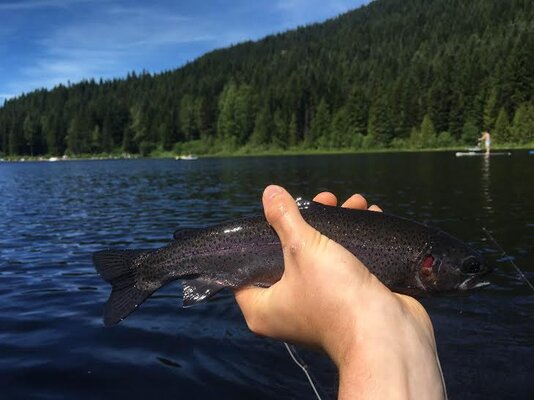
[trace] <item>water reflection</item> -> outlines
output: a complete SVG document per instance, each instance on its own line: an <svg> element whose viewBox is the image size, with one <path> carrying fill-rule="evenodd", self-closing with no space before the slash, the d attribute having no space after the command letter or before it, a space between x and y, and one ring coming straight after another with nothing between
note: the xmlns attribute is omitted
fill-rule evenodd
<svg viewBox="0 0 534 400"><path fill-rule="evenodd" d="M485 155L482 159L481 164L481 172L482 194L482 198L483 208L487 213L486 217L488 217L494 214L493 201L491 196L490 185L490 159L489 155Z"/></svg>

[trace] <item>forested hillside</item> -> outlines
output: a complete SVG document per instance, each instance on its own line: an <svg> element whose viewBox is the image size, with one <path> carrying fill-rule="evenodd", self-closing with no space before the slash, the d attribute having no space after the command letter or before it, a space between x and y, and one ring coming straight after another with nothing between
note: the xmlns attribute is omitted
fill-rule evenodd
<svg viewBox="0 0 534 400"><path fill-rule="evenodd" d="M156 75L131 73L127 78L101 82L89 81L29 93L5 102L0 111L0 155L48 155L123 152L147 154L155 150L191 151L205 153L243 149L416 147L438 147L459 143L474 144L481 130L490 130L496 143L524 143L534 141L534 0L377 0L366 6L325 22L209 53L179 69Z"/></svg>

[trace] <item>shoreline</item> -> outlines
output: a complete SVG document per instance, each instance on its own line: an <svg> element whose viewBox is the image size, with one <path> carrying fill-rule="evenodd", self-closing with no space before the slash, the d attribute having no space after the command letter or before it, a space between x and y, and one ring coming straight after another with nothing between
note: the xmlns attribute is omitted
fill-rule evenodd
<svg viewBox="0 0 534 400"><path fill-rule="evenodd" d="M204 154L195 154L193 160L203 158L225 158L248 157L269 157L292 156L336 155L361 154L405 153L438 153L449 152L468 151L466 147L455 146L446 148L410 149L395 148L349 149L322 150L318 149L302 149L251 151L242 152L238 150L233 152L223 152ZM127 160L146 159L174 159L178 161L190 161L183 158L185 154L179 154L172 152L157 152L157 151L147 156L142 156L138 154L121 153L113 154L75 155L69 156L65 155L61 156L32 156L6 157L0 158L0 162L54 162L77 161ZM509 145L493 147L491 152L504 151L519 151L517 150L532 151L534 148L534 144L513 146ZM476 152L485 152L481 149Z"/></svg>

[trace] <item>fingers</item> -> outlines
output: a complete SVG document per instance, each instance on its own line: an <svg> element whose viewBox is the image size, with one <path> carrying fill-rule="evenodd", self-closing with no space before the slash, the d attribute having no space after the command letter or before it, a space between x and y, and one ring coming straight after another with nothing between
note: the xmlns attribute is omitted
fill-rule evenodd
<svg viewBox="0 0 534 400"><path fill-rule="evenodd" d="M379 206L375 205L371 205L368 209L370 211L383 212L383 211Z"/></svg>
<svg viewBox="0 0 534 400"><path fill-rule="evenodd" d="M262 199L266 218L269 223L275 230L281 240L282 244L290 242L293 235L301 235L309 229L313 229L303 219L294 200L288 192L280 186L270 185L265 190Z"/></svg>
<svg viewBox="0 0 534 400"><path fill-rule="evenodd" d="M348 208L359 209L363 209L363 210L367 209L367 202L365 198L362 195L358 194L354 194L348 199L343 203L342 207Z"/></svg>
<svg viewBox="0 0 534 400"><path fill-rule="evenodd" d="M336 206L337 204L337 199L335 195L330 192L322 192L318 194L313 198L313 201L324 204L325 205L332 206Z"/></svg>
<svg viewBox="0 0 534 400"><path fill-rule="evenodd" d="M359 194L354 194L342 204L342 207L347 208L357 209L381 212L383 211L379 206L375 205L368 206L367 200L363 196ZM329 192L321 192L314 197L313 201L321 203L325 205L332 206L337 206L337 198L333 193Z"/></svg>
<svg viewBox="0 0 534 400"><path fill-rule="evenodd" d="M358 194L353 194L355 195L351 196L348 200L343 203L342 207L357 209L361 209L363 210L368 209L369 211L373 211L382 212L382 210L379 206L375 205L371 205L369 208L366 200L362 195Z"/></svg>

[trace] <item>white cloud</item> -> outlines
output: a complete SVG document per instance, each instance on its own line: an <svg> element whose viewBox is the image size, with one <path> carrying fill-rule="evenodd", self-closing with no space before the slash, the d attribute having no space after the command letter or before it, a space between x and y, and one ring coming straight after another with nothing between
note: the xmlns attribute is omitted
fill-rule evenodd
<svg viewBox="0 0 534 400"><path fill-rule="evenodd" d="M219 10L203 8L201 12L196 8L189 7L191 14L185 11L187 3L175 1L151 2L136 2L129 0L34 0L0 2L0 10L27 10L57 7L68 8L68 18L59 17L62 13L51 10L43 11L44 15L57 16L57 21L42 24L38 35L27 47L31 50L30 63L0 65L1 74L11 76L0 90L7 93L21 93L44 87L49 88L69 81L73 83L83 79L120 77L131 71L146 68L154 72L151 68L168 69L176 67L195 58L205 51L259 37L312 21L318 21L360 5L361 1L333 0L279 0L274 4L262 5L246 2L236 2L235 6ZM12 23L11 29L3 28L0 23L0 38L12 37L24 28ZM256 24L251 17L269 13L269 22ZM1 40L0 45L0 56L11 53L2 49L2 42L10 44L10 40Z"/></svg>
<svg viewBox="0 0 534 400"><path fill-rule="evenodd" d="M18 0L20 1L4 2L0 3L0 10L12 11L23 10L30 10L44 8L70 7L80 3L98 2L103 0Z"/></svg>
<svg viewBox="0 0 534 400"><path fill-rule="evenodd" d="M118 77L133 69L131 66L136 60L140 62L159 52L167 51L180 44L217 41L217 34L210 32L209 25L202 21L196 21L189 17L147 7L126 8L117 5L106 9L97 10L97 15L90 15L82 20L71 22L44 33L36 42L40 54L30 65L20 68L22 80L12 82L8 90L16 91L55 86L60 83L75 82L85 79Z"/></svg>
<svg viewBox="0 0 534 400"><path fill-rule="evenodd" d="M166 13L149 8L142 8L130 9L115 7L107 10L102 10L102 14L93 18L59 28L48 37L43 40L43 44L49 47L51 52L63 52L78 48L85 49L124 50L149 43L156 45L168 43L180 43L199 40L199 37L204 39L206 35L198 30L198 25L188 17Z"/></svg>

